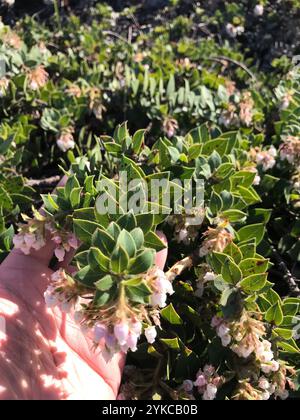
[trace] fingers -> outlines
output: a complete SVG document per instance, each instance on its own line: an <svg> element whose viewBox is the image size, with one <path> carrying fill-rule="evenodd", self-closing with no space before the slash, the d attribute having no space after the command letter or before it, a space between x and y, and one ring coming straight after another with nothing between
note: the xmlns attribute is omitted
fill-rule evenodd
<svg viewBox="0 0 300 420"><path fill-rule="evenodd" d="M167 259L168 251L168 244L166 236L160 231L157 231L156 233L157 235L165 245L167 247L162 250L156 253L155 264L162 270L163 270Z"/></svg>
<svg viewBox="0 0 300 420"><path fill-rule="evenodd" d="M53 256L55 249L57 245L51 240L51 236L49 231L46 231L45 241L45 245L38 250L30 249L30 257L34 259L47 266L48 266ZM7 264L11 264L11 263L15 264L16 259L22 258L26 257L21 250L14 248L4 262ZM58 183L56 188L59 187L64 186L67 180L67 176L63 176L63 177ZM42 206L39 210L41 214L45 214ZM55 188L53 192L55 193Z"/></svg>

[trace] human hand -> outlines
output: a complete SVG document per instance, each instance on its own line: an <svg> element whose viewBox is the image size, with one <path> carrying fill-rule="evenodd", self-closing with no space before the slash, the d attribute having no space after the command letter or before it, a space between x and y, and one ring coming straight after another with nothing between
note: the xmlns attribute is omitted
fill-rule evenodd
<svg viewBox="0 0 300 420"><path fill-rule="evenodd" d="M120 384L122 371L125 360L124 354L116 354L108 363L102 358L100 350L94 350L92 340L84 335L73 319L71 315L63 313L57 308L51 309L46 308L43 296L49 282L52 271L48 266L53 255L55 245L49 240L45 246L38 251L33 251L28 255L24 255L19 249L14 249L4 261L0 267L0 321L5 319L6 329L5 334L0 332L0 399L84 399L107 400L116 398ZM163 269L167 255L167 248L156 254L156 265ZM163 235L159 234L162 240L167 241ZM62 264L66 269L67 260Z"/></svg>

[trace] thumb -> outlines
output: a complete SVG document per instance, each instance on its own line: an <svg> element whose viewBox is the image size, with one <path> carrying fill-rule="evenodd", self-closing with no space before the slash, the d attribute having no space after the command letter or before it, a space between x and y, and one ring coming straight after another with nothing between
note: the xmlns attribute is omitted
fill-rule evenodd
<svg viewBox="0 0 300 420"><path fill-rule="evenodd" d="M155 262L156 265L162 270L163 270L167 259L168 251L168 242L166 237L161 231L157 231L156 233L157 235L165 245L167 247L156 253Z"/></svg>

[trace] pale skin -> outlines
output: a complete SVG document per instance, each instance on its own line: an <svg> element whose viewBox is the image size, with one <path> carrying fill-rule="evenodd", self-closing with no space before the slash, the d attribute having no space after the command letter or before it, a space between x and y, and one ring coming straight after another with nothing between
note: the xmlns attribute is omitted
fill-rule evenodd
<svg viewBox="0 0 300 420"><path fill-rule="evenodd" d="M54 245L50 240L40 251L34 251L26 257L20 250L14 249L0 266L0 400L11 399L39 400L44 399L79 399L111 400L116 399L121 379L125 358L124 354L116 354L110 362L104 361L99 350L94 350L90 339L85 336L70 315L66 315L57 309L53 310L46 308L43 295L49 282L52 271L48 266L53 255ZM163 269L167 255L167 248L156 254L156 265ZM1 330L5 320L5 335ZM159 233L162 240L166 243L165 237ZM68 262L62 263L67 266Z"/></svg>

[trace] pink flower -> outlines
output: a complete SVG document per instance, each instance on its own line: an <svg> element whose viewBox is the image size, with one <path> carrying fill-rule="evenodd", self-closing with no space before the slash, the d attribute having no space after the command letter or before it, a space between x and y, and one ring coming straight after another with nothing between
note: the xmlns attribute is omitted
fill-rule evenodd
<svg viewBox="0 0 300 420"><path fill-rule="evenodd" d="M154 326L150 326L145 329L145 335L148 342L148 343L152 344L154 342L157 335L157 332L155 327Z"/></svg>
<svg viewBox="0 0 300 420"><path fill-rule="evenodd" d="M131 351L135 352L137 350L137 346L138 336L132 333L129 333L127 340L127 345L130 349Z"/></svg>
<svg viewBox="0 0 300 420"><path fill-rule="evenodd" d="M193 389L193 382L190 380L184 380L183 385L183 389L187 392L191 392Z"/></svg>
<svg viewBox="0 0 300 420"><path fill-rule="evenodd" d="M206 385L207 383L205 376L203 374L199 374L201 375L197 376L196 381L195 380L194 385L198 387L202 387Z"/></svg>
<svg viewBox="0 0 300 420"><path fill-rule="evenodd" d="M58 261L60 261L60 262L64 260L65 254L65 249L63 247L58 247L60 248L56 248L54 251L55 256L57 257Z"/></svg>
<svg viewBox="0 0 300 420"><path fill-rule="evenodd" d="M100 323L97 323L94 328L94 341L97 342L98 342L103 338L107 337L107 330L106 326Z"/></svg>
<svg viewBox="0 0 300 420"><path fill-rule="evenodd" d="M73 234L71 234L68 240L68 244L71 245L69 246L75 249L79 246L78 241L75 235Z"/></svg>
<svg viewBox="0 0 300 420"><path fill-rule="evenodd" d="M120 322L114 326L114 334L116 338L121 346L125 344L126 344L128 338L129 332L129 328L128 324L124 322Z"/></svg>

